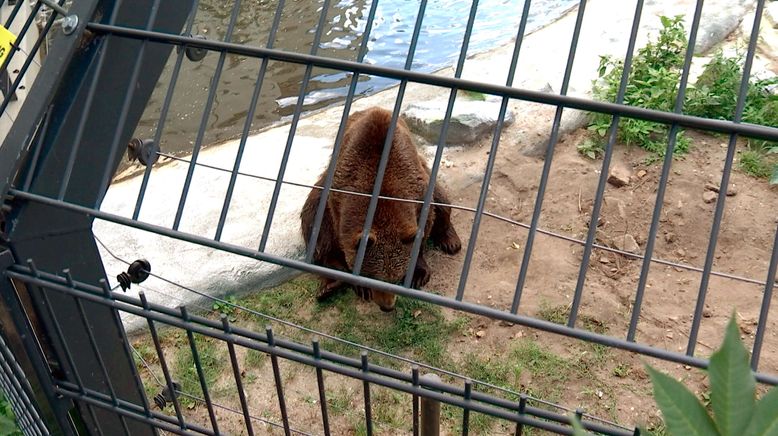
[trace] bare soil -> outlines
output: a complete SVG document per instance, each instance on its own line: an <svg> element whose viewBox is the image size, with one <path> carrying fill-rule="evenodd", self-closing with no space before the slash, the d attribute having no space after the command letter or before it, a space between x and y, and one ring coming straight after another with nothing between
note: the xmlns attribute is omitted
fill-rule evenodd
<svg viewBox="0 0 778 436"><path fill-rule="evenodd" d="M653 257L688 267L651 264L635 341L682 354L686 350L702 274L698 270L705 264L716 202L704 202L705 184L718 185L726 154L727 138L687 131L694 144L689 154L673 160ZM502 362L515 344L529 340L561 358L586 364L587 371L571 371L565 383L554 386L531 371L525 371L512 387L517 391L543 392L567 408L583 407L588 413L627 425L659 423L659 417L643 365L645 361L682 379L694 391L702 396L708 389L703 371L614 349L599 348L577 340L472 315L467 328L450 338L446 348L456 362L473 351L488 361ZM726 322L734 312L747 347L753 346L767 271L776 227L777 189L734 169L714 257L713 270L733 277L710 276L695 355L706 357L720 344ZM583 158L575 149L587 133L583 130L564 136L556 146L538 227L568 238L585 240L602 162ZM607 185L596 242L609 247L619 246L628 234L645 250L662 164L641 149L618 145L614 155L614 164L630 167L633 175L626 187ZM463 300L506 311L510 309L528 233L527 229L486 215L481 222ZM641 267L641 260L594 248L587 273L577 326L626 338ZM540 233L535 240L518 314L564 323L572 301L582 259L583 245ZM528 225L531 221L544 161L521 156L513 145L522 132L507 130L498 153L486 204L486 211ZM322 434L316 382L313 370L291 363L280 363L292 427L309 433ZM364 414L361 383L327 374L332 434L362 434ZM463 241L463 252L453 257L434 250L426 257L434 272L426 289L453 297L457 291L474 213L455 209L452 219ZM281 422L269 358L261 366L245 369L244 382L253 415ZM411 399L375 388L372 393L380 409L373 410L377 434L409 434ZM485 139L480 145L448 151L442 172L483 173L491 140ZM759 371L778 374L777 317L771 316L767 322ZM450 186L452 203L475 208L482 184L477 177ZM244 435L242 415L222 410L217 411L223 431ZM494 423L471 434L512 434L512 428ZM184 412L207 427L208 415L202 404ZM234 410L241 410L235 391L218 400ZM373 304L357 302L359 312L384 316ZM445 432L455 432L461 417L452 414L445 421ZM254 424L258 434L284 434L280 429ZM324 326L339 312L330 309L317 314ZM312 313L313 301L302 302L296 316ZM169 360L182 341L165 344ZM229 371L222 375L224 387L234 382ZM447 318L462 315L444 309ZM150 382L147 372L141 371L145 381Z"/></svg>

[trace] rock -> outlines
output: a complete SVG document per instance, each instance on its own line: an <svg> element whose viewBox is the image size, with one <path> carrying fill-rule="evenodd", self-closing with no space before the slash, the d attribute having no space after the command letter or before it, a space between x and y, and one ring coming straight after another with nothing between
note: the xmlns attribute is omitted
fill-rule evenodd
<svg viewBox="0 0 778 436"><path fill-rule="evenodd" d="M778 28L778 2L770 2L765 5L764 14L767 22L771 24L773 28Z"/></svg>
<svg viewBox="0 0 778 436"><path fill-rule="evenodd" d="M713 183L709 182L704 185L704 189L708 191L713 191L711 192L719 193L720 190L718 185L717 185ZM733 186L730 186L726 193L727 196L735 196L737 193L736 189L733 184Z"/></svg>
<svg viewBox="0 0 778 436"><path fill-rule="evenodd" d="M675 241L675 237L676 237L674 233L665 233L664 238L666 243L672 243Z"/></svg>
<svg viewBox="0 0 778 436"><path fill-rule="evenodd" d="M615 238L614 244L617 249L621 251L637 254L640 252L640 247L633 236L629 234L624 235Z"/></svg>
<svg viewBox="0 0 778 436"><path fill-rule="evenodd" d="M484 330L480 330L476 332L475 335L477 338L481 338L485 336L485 332Z"/></svg>
<svg viewBox="0 0 778 436"><path fill-rule="evenodd" d="M709 191L705 191L702 196L704 202L707 203L713 203L715 202L717 198L717 194L715 192Z"/></svg>
<svg viewBox="0 0 778 436"><path fill-rule="evenodd" d="M755 2L751 0L716 0L714 1L706 2L703 11L694 51L695 55L704 54L722 41L737 28L746 13L746 9Z"/></svg>
<svg viewBox="0 0 778 436"><path fill-rule="evenodd" d="M582 127L586 126L589 122L591 114L583 111L571 109L566 109L563 113L560 124L558 137L562 137ZM542 134L538 133L539 137L522 148L522 154L529 157L541 158L545 158L546 150L548 145L551 125L548 130Z"/></svg>
<svg viewBox="0 0 778 436"><path fill-rule="evenodd" d="M496 124L501 102L500 98L488 98L484 100L470 100L458 98L455 102L447 132L446 145L471 144L485 135L492 133ZM419 135L434 144L439 141L447 102L445 98L431 101L411 104L406 107L402 115L411 131ZM515 114L509 109L506 114L503 126L507 126L513 123Z"/></svg>
<svg viewBox="0 0 778 436"><path fill-rule="evenodd" d="M708 318L712 317L712 311L708 308L704 308L706 309L703 309L702 315L704 318Z"/></svg>
<svg viewBox="0 0 778 436"><path fill-rule="evenodd" d="M610 261L607 257L604 256L599 258L599 262L603 264L607 264L611 262Z"/></svg>
<svg viewBox="0 0 778 436"><path fill-rule="evenodd" d="M613 164L610 170L607 182L616 187L621 187L629 184L632 173L631 169L626 165L618 162Z"/></svg>
<svg viewBox="0 0 778 436"><path fill-rule="evenodd" d="M682 258L686 256L686 253L684 249L680 248L679 249L675 251L675 253L677 256Z"/></svg>
<svg viewBox="0 0 778 436"><path fill-rule="evenodd" d="M511 327L515 325L514 323L508 321L502 320L499 323L500 326L507 327Z"/></svg>
<svg viewBox="0 0 778 436"><path fill-rule="evenodd" d="M645 177L647 175L647 171L642 169L637 173L637 177L641 179Z"/></svg>

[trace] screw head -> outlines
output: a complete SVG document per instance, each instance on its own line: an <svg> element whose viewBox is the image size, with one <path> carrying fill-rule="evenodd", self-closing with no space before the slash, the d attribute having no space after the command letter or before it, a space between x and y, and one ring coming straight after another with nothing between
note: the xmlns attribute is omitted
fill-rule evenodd
<svg viewBox="0 0 778 436"><path fill-rule="evenodd" d="M65 35L70 35L75 31L78 26L79 21L77 15L69 15L64 17L61 24L62 26L62 30Z"/></svg>

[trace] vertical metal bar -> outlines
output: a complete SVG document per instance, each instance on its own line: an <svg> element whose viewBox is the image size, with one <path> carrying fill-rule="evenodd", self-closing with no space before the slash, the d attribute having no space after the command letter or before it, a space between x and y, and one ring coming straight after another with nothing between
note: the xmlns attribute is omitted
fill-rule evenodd
<svg viewBox="0 0 778 436"><path fill-rule="evenodd" d="M113 300L112 290L108 281L104 278L100 278L98 282L106 300ZM145 416L150 419L152 418L152 413L145 393L141 391L139 396L141 404L140 404L144 411ZM124 347L128 355L132 355L128 341L123 341ZM142 380L139 383L138 390L142 389ZM140 377L136 374L137 379L140 380ZM133 365L133 369L135 368Z"/></svg>
<svg viewBox="0 0 778 436"><path fill-rule="evenodd" d="M64 345L63 351L74 380L79 390L81 395L85 395L85 388L82 379L74 362L73 356L71 351L67 345ZM48 295L47 289L42 288L41 293L48 315L52 318L54 332L59 341L63 341L64 336L60 327L60 323L53 310ZM85 404L85 406L98 429L101 429L93 408L90 404ZM39 277L38 271L32 259L28 259L27 263L34 277Z"/></svg>
<svg viewBox="0 0 778 436"><path fill-rule="evenodd" d="M208 97L205 106L198 131L185 180L174 221L173 230L178 230L187 198L192 178L204 137L205 132L215 96L218 87L227 53L226 51L222 51L218 60L216 68L210 84ZM230 42L239 13L241 0L235 0L225 36L224 41Z"/></svg>
<svg viewBox="0 0 778 436"><path fill-rule="evenodd" d="M467 281L480 227L490 182L494 167L501 133L509 99L503 96L497 121L482 183L473 223L464 259L456 296L457 301L462 301ZM509 69L506 85L512 86L529 15L531 0L525 0Z"/></svg>
<svg viewBox="0 0 778 436"><path fill-rule="evenodd" d="M191 330L187 329L186 331L189 344L199 381L208 412L210 421L211 422L214 434L219 434L219 431L217 422L204 373L202 367L194 336ZM185 306L180 306L179 309L183 320L189 322L190 320L189 314Z"/></svg>
<svg viewBox="0 0 778 436"><path fill-rule="evenodd" d="M462 434L463 436L467 436L469 433L469 429L470 409L468 408L469 402L471 400L472 390L472 383L470 380L466 380L464 390L464 400L468 403L463 409Z"/></svg>
<svg viewBox="0 0 778 436"><path fill-rule="evenodd" d="M417 230L411 250L411 256L404 279L404 286L410 288L420 252L432 200L437 180L437 176L446 142L448 128L457 94L457 88L451 88L442 127L437 144L436 152L430 172L429 180L418 219ZM478 6L478 0L473 0L471 6L455 71L455 77L460 79L466 56Z"/></svg>
<svg viewBox="0 0 778 436"><path fill-rule="evenodd" d="M521 394L520 397L518 413L519 417L525 417L527 398L526 394ZM523 423L519 422L518 421L514 435L517 436L522 436L524 427Z"/></svg>
<svg viewBox="0 0 778 436"><path fill-rule="evenodd" d="M46 419L46 424L51 427L53 431L58 430L54 426L59 426L58 431L65 432L72 431L72 424L68 412L68 402L64 401L55 394L53 389L54 381L43 354L38 346L33 329L11 281L4 275L0 281L0 296L12 320L22 346L31 366L46 402L38 400L42 407L42 413ZM5 270L13 261L10 255L10 251L0 252L0 270ZM51 414L47 413L46 407L50 408Z"/></svg>
<svg viewBox="0 0 778 436"><path fill-rule="evenodd" d="M24 62L17 76L11 85L0 106L0 114L4 113L13 96L25 75L34 58L34 57L45 38L46 34L53 24L55 18L51 16L43 31L39 36L30 52ZM12 50L8 55L0 68L0 72L5 71L10 63L12 57L17 50ZM34 14L31 14L26 21L25 26L17 40L21 40L26 32L35 16Z"/></svg>
<svg viewBox="0 0 778 436"><path fill-rule="evenodd" d="M710 274L712 270L721 222L723 217L726 197L729 187L729 182L737 146L737 133L730 134L726 158L715 208L713 223L710 234L709 243L704 266L687 348L687 355L693 356L695 349L710 278ZM765 0L758 0L747 52L733 121L737 124L741 122L749 87L750 75L759 35L759 31Z"/></svg>
<svg viewBox="0 0 778 436"><path fill-rule="evenodd" d="M270 358L274 376L274 380L279 403L279 408L281 413L284 432L286 436L290 436L290 429L286 405L285 396L283 388L281 374L278 362L278 358L275 354L271 354ZM272 327L268 325L266 328L266 333L269 347L274 347L275 345L274 337Z"/></svg>
<svg viewBox="0 0 778 436"><path fill-rule="evenodd" d="M380 159L363 229L354 264L352 273L355 275L359 275L367 246L367 241L377 206L383 180L388 162L388 158L392 147L391 146L402 103L407 85L407 80L403 79L399 86L398 93L389 128L386 137L382 153ZM405 70L410 70L415 53L422 23L427 4L427 0L421 0L417 17L414 28L408 53L404 67Z"/></svg>
<svg viewBox="0 0 778 436"><path fill-rule="evenodd" d="M322 369L317 366L316 369L317 384L319 393L319 398L321 409L323 429L325 436L330 436L330 429L329 422L326 399L326 394ZM313 352L313 357L317 360L321 360L321 353L318 339L314 339L312 342Z"/></svg>
<svg viewBox="0 0 778 436"><path fill-rule="evenodd" d="M555 147L557 140L564 106L558 106L555 115L547 148L541 177L529 232L525 245L524 252L511 309L512 314L517 312L527 275L535 236L540 218L542 205L548 180ZM579 6L570 47L562 85L560 91L560 95L566 95L570 80L586 4L586 0L581 0Z"/></svg>
<svg viewBox="0 0 778 436"><path fill-rule="evenodd" d="M616 141L620 116L615 115L612 119L596 191L594 204L590 217L588 231L573 300L567 324L570 327L574 327L582 298L586 277L588 270L602 204L611 161L613 153L613 147ZM643 0L637 0L628 46L623 65L623 69L615 103L619 104L623 103L631 71L635 45L639 28L643 5Z"/></svg>
<svg viewBox="0 0 778 436"><path fill-rule="evenodd" d="M157 124L153 141L158 147L160 144L166 121L168 112L171 104L183 60L185 50L183 46L177 54L176 60L166 94L161 108L159 120ZM141 209L147 188L153 165L147 165L145 169L132 217L133 220L137 220ZM185 30L185 34L190 34L198 8L199 0L193 0L192 10L188 19Z"/></svg>
<svg viewBox="0 0 778 436"><path fill-rule="evenodd" d="M35 397L31 386L27 378L12 352L0 334L0 356L3 360L3 364L9 374L13 374L13 378L12 382L16 389L20 391L19 395L24 397L24 402L28 404L24 408L30 413L33 420L33 424L36 428L38 433L48 432L39 412L37 404L32 401Z"/></svg>
<svg viewBox="0 0 778 436"><path fill-rule="evenodd" d="M297 103L292 119L286 145L283 154L273 193L272 194L258 251L264 252L270 233L275 210L289 158L296 130L302 110L306 91L311 76L313 65L307 64L303 79L301 85ZM320 16L310 54L315 55L317 53L329 7L330 0L324 0Z"/></svg>
<svg viewBox="0 0 778 436"><path fill-rule="evenodd" d="M757 372L760 357L763 340L767 325L767 321L774 288L776 280L776 272L778 269L778 227L776 230L771 258L768 269L767 277L761 305L760 314L752 350L751 363L751 367L753 371Z"/></svg>
<svg viewBox="0 0 778 436"><path fill-rule="evenodd" d="M26 2L22 1L17 1L16 5L15 5L10 14L4 25L4 27L9 28L14 21L21 7ZM37 10L31 14L33 15L37 14ZM40 2L38 2L37 6L40 7Z"/></svg>
<svg viewBox="0 0 778 436"><path fill-rule="evenodd" d="M7 68L14 56L19 50L18 43L25 37L27 32L34 21L37 14L41 7L42 3L37 1L31 12L16 37L16 42L13 43L10 51L0 66L0 73L7 71ZM18 3L5 26L8 29L17 12L20 5ZM4 98L9 99L13 92L9 92ZM36 52L28 53L28 57L34 56ZM55 18L54 16L49 18L49 22L53 22ZM39 39L45 37L45 33L39 36ZM23 77L24 74L20 72L19 77ZM0 110L0 114L4 111ZM3 108L5 107L5 102Z"/></svg>
<svg viewBox="0 0 778 436"><path fill-rule="evenodd" d="M665 153L662 170L657 189L657 194L654 208L637 290L627 337L627 341L634 341L638 322L641 311L643 298L654 249L656 237L658 231L663 203L673 157L677 135L679 128L677 124L672 124L668 136L668 144ZM691 64L694 53L694 48L701 17L704 0L698 0L696 6L690 31L685 58L675 103L674 112L678 114L682 112Z"/></svg>
<svg viewBox="0 0 778 436"><path fill-rule="evenodd" d="M345 102L341 120L326 175L323 187L317 208L312 231L310 237L306 254L305 261L311 263L321 226L327 201L333 182L335 169L341 149L345 128L350 111L359 77L359 72L353 73ZM366 27L363 34L359 52L356 59L357 62L362 62L367 52L368 43L379 0L372 0L366 23Z"/></svg>
<svg viewBox="0 0 778 436"><path fill-rule="evenodd" d="M148 42L149 41L143 40L134 65L130 81L117 124L120 127L116 129L110 150L108 162L115 163L115 157L119 149L119 143L129 112L133 97L137 88L135 84L140 73ZM103 193L107 191L113 173L115 170L113 164L105 167L101 184L98 192ZM155 23L160 4L160 0L155 0L152 6L149 17L146 24L146 30L151 30ZM102 199L101 197L95 204L95 208L98 208Z"/></svg>
<svg viewBox="0 0 778 436"><path fill-rule="evenodd" d="M247 431L249 436L254 436L254 432L250 414L246 397L241 378L241 375L235 351L234 343L231 341L227 341L228 350L230 355L231 363L236 384L238 391L241 407ZM231 327L227 316L222 314L221 319L224 331L228 334L232 333Z"/></svg>
<svg viewBox="0 0 778 436"><path fill-rule="evenodd" d="M108 390L113 406L118 408L118 402L116 394L107 371L106 366L98 347L94 335L93 330L86 317L86 313L82 303L77 297L72 297L77 307L79 316L87 334L91 348L97 358L98 364L103 376L106 381L106 386ZM64 269L63 274L67 282L68 287L75 288L75 284L69 269ZM130 435L131 433L123 415L118 414L125 434Z"/></svg>
<svg viewBox="0 0 778 436"><path fill-rule="evenodd" d="M182 430L186 430L186 424L182 415L180 404L177 398L166 360L159 339L155 325L152 319L146 318L150 332L165 380L167 389L171 394L172 399L179 426ZM144 311L149 311L149 305L144 292L140 290L139 296Z"/></svg>
<svg viewBox="0 0 778 436"><path fill-rule="evenodd" d="M268 58L263 58L260 67L255 84L250 104L242 132L238 149L231 174L230 179L217 226L215 237L216 241L220 241L230 204L245 148L259 99L261 89L265 76L268 63ZM276 9L266 45L267 48L272 48L275 40L284 5L284 0L280 0Z"/></svg>
<svg viewBox="0 0 778 436"><path fill-rule="evenodd" d="M372 416L370 390L370 385L366 378L363 382L364 402L365 412L366 428L366 432L367 436L372 436L373 432L372 424ZM366 374L369 372L368 356L366 351L361 351L361 368L363 373Z"/></svg>
<svg viewBox="0 0 778 436"><path fill-rule="evenodd" d="M63 200L69 184L76 159L81 144L89 115L92 108L99 80L93 80L88 89L84 105L84 109L78 124L64 172L57 199ZM98 56L96 68L96 76L99 76L103 70L104 62L111 45L111 38L107 38ZM113 10L109 19L109 24L114 25L121 8L118 3ZM129 99L125 98L125 106ZM131 83L135 83L134 79Z"/></svg>
<svg viewBox="0 0 778 436"><path fill-rule="evenodd" d="M36 170L42 146L49 124L51 117L51 110L48 110L39 128L37 141L33 147L33 154L30 159L30 165L27 170L27 174L21 190L28 191L32 182L33 176Z"/></svg>
<svg viewBox="0 0 778 436"><path fill-rule="evenodd" d="M419 395L414 393L412 396L412 426L413 436L419 436ZM419 387L419 366L414 364L411 369L412 373L412 383L414 387Z"/></svg>

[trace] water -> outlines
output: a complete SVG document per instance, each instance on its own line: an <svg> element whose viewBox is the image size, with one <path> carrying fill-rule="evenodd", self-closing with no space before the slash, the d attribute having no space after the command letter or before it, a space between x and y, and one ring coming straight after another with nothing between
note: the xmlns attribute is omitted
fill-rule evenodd
<svg viewBox="0 0 778 436"><path fill-rule="evenodd" d="M181 154L191 151L201 124L209 89L220 54L212 51L201 62L184 61L164 128L161 147L166 152ZM261 60L228 53L216 91L202 144L209 145L240 136L245 123ZM470 0L429 0L412 66L413 71L432 72L455 64L459 55L471 4ZM364 62L399 68L404 67L419 7L419 0L382 0L378 6ZM366 0L332 0L317 55L355 61L361 44L371 3ZM250 129L257 130L291 115L296 106L305 66L270 61L262 86L260 98ZM488 50L510 41L516 34L524 0L480 0L467 55ZM309 53L324 0L286 0L274 48L290 52ZM265 47L277 2L264 0L242 0L231 42ZM314 67L304 102L304 112L339 103L346 96L352 75ZM200 0L192 33L220 40L225 38L234 2L222 0ZM147 138L153 137L176 57L174 50L140 123L136 136ZM578 1L574 0L536 0L532 4L527 28L531 31L552 21ZM397 83L393 80L370 76L360 76L356 95L369 95Z"/></svg>

